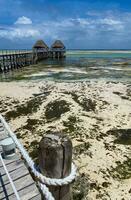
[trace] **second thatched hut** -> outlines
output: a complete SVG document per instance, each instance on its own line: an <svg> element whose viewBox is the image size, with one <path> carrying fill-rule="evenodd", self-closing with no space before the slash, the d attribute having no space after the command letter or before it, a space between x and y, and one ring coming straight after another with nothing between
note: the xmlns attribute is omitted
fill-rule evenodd
<svg viewBox="0 0 131 200"><path fill-rule="evenodd" d="M60 58L65 57L65 54L66 50L65 46L61 40L57 40L51 45L50 52L50 56L54 58Z"/></svg>

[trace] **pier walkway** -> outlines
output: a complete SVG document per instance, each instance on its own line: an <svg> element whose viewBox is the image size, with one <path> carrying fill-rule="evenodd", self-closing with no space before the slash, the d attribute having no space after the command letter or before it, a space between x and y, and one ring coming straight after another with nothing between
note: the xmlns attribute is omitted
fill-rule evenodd
<svg viewBox="0 0 131 200"><path fill-rule="evenodd" d="M0 72L6 72L11 70L20 68L26 66L30 65L34 63L33 60L34 62L33 56L33 52L30 50L3 50L5 51L0 51Z"/></svg>
<svg viewBox="0 0 131 200"><path fill-rule="evenodd" d="M39 191L26 166L23 160L22 159L18 149L16 151L16 156L10 159L3 159L3 161L13 182L21 200L41 200L41 196ZM2 163L2 161L0 158L0 200L17 200L16 196L10 183L9 178L4 167ZM1 143L2 140L8 137L9 137L7 131L4 127L2 122L0 120L0 143ZM1 154L2 153L2 149L0 144L0 153Z"/></svg>

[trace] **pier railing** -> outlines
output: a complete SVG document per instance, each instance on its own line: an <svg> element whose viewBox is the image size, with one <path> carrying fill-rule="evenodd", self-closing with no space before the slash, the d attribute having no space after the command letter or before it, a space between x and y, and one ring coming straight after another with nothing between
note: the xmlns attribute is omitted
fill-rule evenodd
<svg viewBox="0 0 131 200"><path fill-rule="evenodd" d="M38 183L40 189L46 200L70 200L70 188L69 184L75 179L76 175L76 168L72 162L72 144L70 140L62 134L54 134L56 133L49 134L42 138L40 142L39 149L39 170L38 168L28 154L28 153L12 131L7 123L4 118L0 115L0 120L9 136L11 137L19 150L23 157Z"/></svg>
<svg viewBox="0 0 131 200"><path fill-rule="evenodd" d="M15 69L22 68L22 67L30 65L34 63L33 51L31 50L1 50L0 53L0 72L5 72Z"/></svg>
<svg viewBox="0 0 131 200"><path fill-rule="evenodd" d="M0 56L3 55L8 55L21 54L25 53L29 54L27 53L32 53L32 50L23 49L21 50L0 50Z"/></svg>

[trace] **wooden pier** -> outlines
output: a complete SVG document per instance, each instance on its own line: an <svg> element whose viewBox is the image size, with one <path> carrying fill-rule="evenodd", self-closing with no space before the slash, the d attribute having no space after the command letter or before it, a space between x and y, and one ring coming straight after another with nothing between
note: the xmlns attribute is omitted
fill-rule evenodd
<svg viewBox="0 0 131 200"><path fill-rule="evenodd" d="M34 63L33 56L33 52L30 50L14 50L16 51L9 50L5 51L5 50L0 52L0 72L5 72L16 69L24 67L30 65Z"/></svg>
<svg viewBox="0 0 131 200"><path fill-rule="evenodd" d="M0 51L0 73L7 72L16 69L31 65L36 63L39 61L50 58L55 58L57 59L65 57L66 48L62 42L63 41L57 40L52 44L50 48L49 48L43 40L38 40L34 45L32 49L33 50L6 50Z"/></svg>
<svg viewBox="0 0 131 200"><path fill-rule="evenodd" d="M19 152L17 148L17 151L16 156L8 160L9 159L3 159L9 173L13 181L17 191L19 195L21 200L41 200L41 195L37 187L28 170L24 162L21 157L20 153ZM8 178L4 168L1 161L0 162L0 200L16 200L16 197L14 193ZM8 137L8 136L4 128L2 123L0 121L0 142L4 139ZM2 149L0 144L0 153L2 153Z"/></svg>

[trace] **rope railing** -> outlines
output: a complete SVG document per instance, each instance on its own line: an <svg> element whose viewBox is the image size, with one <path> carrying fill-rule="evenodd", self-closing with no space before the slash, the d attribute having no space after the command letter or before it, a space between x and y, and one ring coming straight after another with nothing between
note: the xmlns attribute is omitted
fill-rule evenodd
<svg viewBox="0 0 131 200"><path fill-rule="evenodd" d="M71 173L67 177L60 179L53 178L49 178L41 174L36 167L34 162L30 157L27 151L26 150L17 138L16 136L11 130L9 126L5 120L2 116L1 114L0 116L0 120L3 124L8 134L13 140L17 147L21 153L23 157L27 163L35 177L37 178L39 182L39 186L41 189L44 195L47 200L54 200L54 198L50 192L47 186L45 185L52 186L61 186L70 184L75 179L76 175L76 168L74 164L72 162Z"/></svg>

